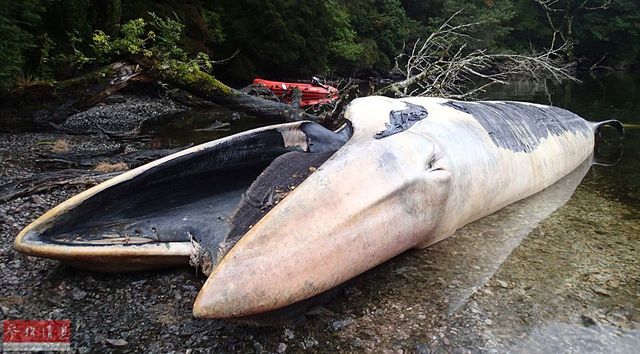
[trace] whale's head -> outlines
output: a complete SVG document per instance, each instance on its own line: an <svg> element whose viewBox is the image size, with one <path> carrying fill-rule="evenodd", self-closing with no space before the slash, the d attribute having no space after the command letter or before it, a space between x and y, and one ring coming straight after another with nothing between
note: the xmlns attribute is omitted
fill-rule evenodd
<svg viewBox="0 0 640 354"><path fill-rule="evenodd" d="M450 177L438 146L420 129L419 124L428 124L428 113L421 107L379 97L356 100L349 107L345 116L353 123L353 137L300 184L287 192L287 196L251 227L213 270L198 296L194 306L194 314L198 317L224 318L246 316L271 310L312 297L336 286L408 249L418 246L435 231L444 211L449 189ZM401 120L401 114L415 122L391 122L394 116Z"/></svg>

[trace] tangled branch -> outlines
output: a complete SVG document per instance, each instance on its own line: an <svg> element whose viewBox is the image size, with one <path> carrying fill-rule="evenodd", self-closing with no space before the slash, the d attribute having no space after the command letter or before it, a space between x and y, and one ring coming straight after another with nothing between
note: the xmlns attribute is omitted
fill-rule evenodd
<svg viewBox="0 0 640 354"><path fill-rule="evenodd" d="M530 54L492 54L483 49L468 49L467 42L474 38L467 33L482 22L452 25L452 21L461 11L457 11L426 39L416 41L409 52L405 48L396 58L394 70L402 73L404 80L387 86L376 92L378 94L392 95L397 97L412 96L436 96L461 99L479 94L491 85L504 84L516 77L524 77L534 79L552 78L557 81L576 80L572 73L570 65L563 61L563 55L568 47L566 43L556 48L555 44L545 52L537 53L532 50Z"/></svg>

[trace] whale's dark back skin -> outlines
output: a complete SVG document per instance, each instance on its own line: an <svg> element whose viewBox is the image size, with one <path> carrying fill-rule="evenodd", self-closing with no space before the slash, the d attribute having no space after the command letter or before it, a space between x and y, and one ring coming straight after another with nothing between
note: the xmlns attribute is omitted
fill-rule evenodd
<svg viewBox="0 0 640 354"><path fill-rule="evenodd" d="M483 127L497 146L517 152L531 152L540 144L541 140L551 135L561 135L566 132L570 132L587 135L592 133L590 126L583 118L569 111L557 107L549 106L540 107L536 105L510 101L502 102L474 102L448 101L445 105L472 115Z"/></svg>

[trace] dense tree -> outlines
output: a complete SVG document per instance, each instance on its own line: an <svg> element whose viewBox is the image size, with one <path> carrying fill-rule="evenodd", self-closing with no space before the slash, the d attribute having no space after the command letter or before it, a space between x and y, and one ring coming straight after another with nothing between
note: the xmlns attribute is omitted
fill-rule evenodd
<svg viewBox="0 0 640 354"><path fill-rule="evenodd" d="M570 45L569 52L570 59L576 60L584 67L588 67L596 63L624 68L640 62L640 29L637 24L640 20L640 3L632 0L588 0L577 2L566 0L551 1L535 0L517 0L514 5L516 13L511 22L513 29L512 34L506 39L510 48L518 50L531 45L538 48L551 46L554 37L556 46L566 42Z"/></svg>
<svg viewBox="0 0 640 354"><path fill-rule="evenodd" d="M2 40L0 40L0 88L9 86L15 78L21 75L25 76L25 69L29 66L29 62L28 52L35 49L37 40L34 29L38 26L41 20L40 16L44 9L38 0L30 0L19 2L7 0L0 0L0 30L2 34Z"/></svg>
<svg viewBox="0 0 640 354"><path fill-rule="evenodd" d="M440 12L436 18L432 19L430 27L436 26L455 14L458 13L452 21L454 25L477 23L471 31L471 37L468 44L473 48L486 48L494 51L503 50L508 41L512 28L510 21L511 21L515 14L512 1L506 0L464 1L465 0L440 0L435 2L439 7Z"/></svg>
<svg viewBox="0 0 640 354"><path fill-rule="evenodd" d="M349 17L344 8L332 0L328 1L302 0L297 1L223 0L216 3L215 10L221 20L221 27L225 38L220 47L222 53L229 55L240 49L240 53L231 65L226 75L247 80L256 75L264 75L283 78L320 74L329 71L329 64L351 66L356 62L362 51L362 46L356 43L356 35L350 24ZM251 15L246 11L251 8Z"/></svg>
<svg viewBox="0 0 640 354"><path fill-rule="evenodd" d="M501 49L512 29L510 22L515 14L513 1L503 0L468 1L460 0L434 0L430 1L408 0L403 0L403 4L412 18L422 23L422 36L427 35L438 26L456 13L452 25L478 23L473 29L469 44L473 47L495 49Z"/></svg>
<svg viewBox="0 0 640 354"><path fill-rule="evenodd" d="M226 53L233 53L237 48L241 52L231 69L236 76L243 76L247 79L257 74L292 75L308 74L326 69L326 53L328 49L328 37L331 30L323 3L311 0L301 2L300 6L294 6L294 2L282 0L274 1L248 0L244 1L230 0L219 1L217 7L222 19L222 24L226 39L223 45ZM256 16L246 16L249 8Z"/></svg>
<svg viewBox="0 0 640 354"><path fill-rule="evenodd" d="M580 59L584 58L589 63L596 63L603 58L601 63L625 68L640 62L640 2L632 0L613 0L605 8L587 11L574 20L575 56Z"/></svg>
<svg viewBox="0 0 640 354"><path fill-rule="evenodd" d="M100 62L91 45L93 34L97 29L110 36L117 36L123 23L140 18L151 21L150 12L177 20L185 25L180 47L187 53L204 53L216 59L230 57L239 49L239 54L227 63L216 67L216 75L236 85L243 85L256 76L289 79L333 72L339 75L352 75L364 70L368 75L373 70L381 74L391 69L396 56L406 44L410 45L418 38L424 38L443 21L457 12L453 24L478 22L467 41L466 48L518 52L548 48L556 37L556 45L566 42L570 43L568 60L575 60L587 67L595 63L623 68L640 62L640 3L635 0L586 0L577 2L569 0L488 0L471 2L460 0L229 0L208 1L190 0L180 2L163 0L26 0L22 1L0 0L0 86L5 88L18 82L22 85L38 80L64 79L75 76L95 67Z"/></svg>
<svg viewBox="0 0 640 354"><path fill-rule="evenodd" d="M373 69L388 70L393 63L393 59L401 50L405 42L409 40L417 28L417 23L408 17L399 0L361 0L357 1L341 0L348 12L354 29L357 33L358 42L363 46L363 51L357 65L363 69Z"/></svg>

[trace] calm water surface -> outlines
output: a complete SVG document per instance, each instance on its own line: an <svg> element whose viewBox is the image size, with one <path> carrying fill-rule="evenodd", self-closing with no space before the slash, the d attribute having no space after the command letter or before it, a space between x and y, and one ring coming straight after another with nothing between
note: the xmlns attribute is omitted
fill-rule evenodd
<svg viewBox="0 0 640 354"><path fill-rule="evenodd" d="M619 163L613 167L591 166L587 163L550 188L463 228L452 237L428 249L408 252L355 279L348 285L346 294L327 306L333 317L344 319L349 324L337 331L327 330L325 321L313 321L304 328L314 332L320 348L349 350L414 348L419 352L458 350L543 353L552 352L637 352L640 344L640 76L624 73L615 73L602 77L581 76L582 82L558 85L523 82L491 89L484 98L489 99L532 101L567 108L590 120L619 119L626 127L623 155ZM235 119L230 112L223 110L204 110L180 114L164 126L148 128L147 132L162 140L165 145L178 146L205 141L269 123L256 119Z"/></svg>

